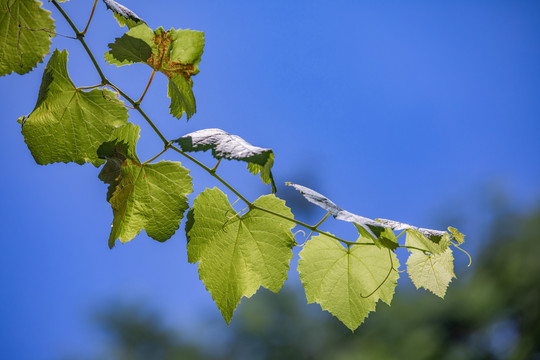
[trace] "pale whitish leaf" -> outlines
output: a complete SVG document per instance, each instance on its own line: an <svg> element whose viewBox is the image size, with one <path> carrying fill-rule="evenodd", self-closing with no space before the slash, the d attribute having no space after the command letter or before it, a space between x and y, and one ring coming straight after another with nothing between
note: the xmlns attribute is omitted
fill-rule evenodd
<svg viewBox="0 0 540 360"><path fill-rule="evenodd" d="M80 164L87 162L98 166L104 162L97 155L97 149L104 142L108 140L110 135L115 128L127 122L127 110L114 92L106 90L95 89L87 92L77 89L69 77L67 70L67 51L61 51L55 50L45 69L36 105L33 111L22 122L22 133L29 148L34 158L38 164L47 164L57 162L73 162Z"/></svg>
<svg viewBox="0 0 540 360"><path fill-rule="evenodd" d="M309 240L300 253L298 268L301 280L305 290L308 303L318 303L323 310L327 310L353 331L361 324L371 311L375 310L376 304L379 299L390 305L399 276L399 273L393 269L399 268L399 262L394 253L387 249L368 245L352 245L347 249L334 239L321 233ZM360 235L358 242L369 242L369 238L364 238Z"/></svg>
<svg viewBox="0 0 540 360"><path fill-rule="evenodd" d="M361 226L374 240L378 238L374 231L382 231L389 226L380 223L374 220L354 214L344 210L329 199L321 194L307 187L289 182L285 184L293 187L303 195L305 199L331 213L334 218L340 220L354 223Z"/></svg>
<svg viewBox="0 0 540 360"><path fill-rule="evenodd" d="M132 156L135 149L134 141L138 138L138 126L128 125L124 128L119 130L113 135L116 139L103 144L98 151L100 155L108 160L99 176L101 180L109 184L108 199L112 206L114 217L108 246L113 247L117 238L123 243L131 240L144 229L149 237L162 242L168 240L178 228L184 213L188 206L187 197L192 191L192 182L188 170L181 166L180 162L163 161L156 163L141 164L136 156Z"/></svg>
<svg viewBox="0 0 540 360"><path fill-rule="evenodd" d="M115 1L111 0L103 0L107 8L113 11L114 16L118 22L120 26L126 25L129 29L135 26L145 22L141 18L132 11L124 6Z"/></svg>
<svg viewBox="0 0 540 360"><path fill-rule="evenodd" d="M399 231L410 229L415 230L421 233L425 236L436 241L447 233L444 231L429 229L425 228L421 228L404 223L386 219L377 219L377 221L389 226L394 230Z"/></svg>
<svg viewBox="0 0 540 360"><path fill-rule="evenodd" d="M252 145L237 135L232 135L220 129L204 129L187 134L173 141L179 144L183 151L188 152L204 151L211 150L214 158L218 159L222 158L243 161L248 163L248 168L252 173L256 174L260 172L264 183L272 185L272 193L276 191L271 170L273 163L274 157L272 149L257 147Z"/></svg>
<svg viewBox="0 0 540 360"><path fill-rule="evenodd" d="M46 54L48 54L51 42L50 38L55 34L54 20L50 16L50 12L41 8L42 2L31 0L2 0L0 5L0 76L15 72L19 74L25 74L32 70L38 63L42 62Z"/></svg>
<svg viewBox="0 0 540 360"><path fill-rule="evenodd" d="M445 251L439 254L431 254L427 255L420 251L416 250L412 250L407 263L407 270L410 277L417 289L422 287L430 291L439 297L444 298L448 286L452 279L456 277L454 273L453 264L453 257L451 248L447 248Z"/></svg>
<svg viewBox="0 0 540 360"><path fill-rule="evenodd" d="M199 262L199 275L228 324L232 318L233 313L242 297L251 297L261 286L277 293L286 279L292 254L292 249L295 243L291 230L296 224L255 208L241 216L235 215L235 211L229 203L225 194L217 188L204 190L194 201L194 205L188 214L186 229L188 240L188 260L192 263ZM272 195L265 195L255 201L254 205L264 208L288 217L294 218L284 201Z"/></svg>

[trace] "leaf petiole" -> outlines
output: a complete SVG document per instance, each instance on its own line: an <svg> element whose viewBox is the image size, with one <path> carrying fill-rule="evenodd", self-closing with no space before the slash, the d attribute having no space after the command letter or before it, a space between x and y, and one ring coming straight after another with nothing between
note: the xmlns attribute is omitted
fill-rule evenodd
<svg viewBox="0 0 540 360"><path fill-rule="evenodd" d="M397 240L398 239L405 233L406 233L406 230L404 230L396 237L395 238L396 242Z"/></svg>
<svg viewBox="0 0 540 360"><path fill-rule="evenodd" d="M214 167L211 169L209 170L213 173L215 173L222 159L223 158L220 158Z"/></svg>
<svg viewBox="0 0 540 360"><path fill-rule="evenodd" d="M317 224L312 227L315 228L311 230L306 239L306 243L307 242L313 233L318 227L319 226L328 218L331 213L332 212L328 212Z"/></svg>
<svg viewBox="0 0 540 360"><path fill-rule="evenodd" d="M98 0L95 0L93 5L91 13L86 26L82 32L81 31L81 35L84 35L86 32L88 28L93 17L94 12L96 7L97 1Z"/></svg>
<svg viewBox="0 0 540 360"><path fill-rule="evenodd" d="M102 86L102 84L98 84L98 85L89 86L85 86L77 87L76 90L85 90L94 89Z"/></svg>
<svg viewBox="0 0 540 360"><path fill-rule="evenodd" d="M163 154L163 153L167 151L169 147L167 146L165 146L163 150L156 155L150 159L142 163L142 166L144 166L149 163L153 161Z"/></svg>
<svg viewBox="0 0 540 360"><path fill-rule="evenodd" d="M138 104L140 104L141 103L151 84L156 71L157 70L153 69L149 80L144 91L143 92L141 96L136 102Z"/></svg>

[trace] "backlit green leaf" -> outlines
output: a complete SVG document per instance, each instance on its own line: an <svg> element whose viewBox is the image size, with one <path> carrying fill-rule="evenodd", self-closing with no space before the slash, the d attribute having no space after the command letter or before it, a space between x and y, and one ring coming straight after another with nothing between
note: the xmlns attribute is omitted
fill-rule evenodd
<svg viewBox="0 0 540 360"><path fill-rule="evenodd" d="M110 136L108 141L102 144L97 151L98 155L101 159L108 159L98 176L100 180L110 185L108 189L107 198L107 202L111 198L120 180L122 166L126 159L133 159L135 163L140 163L136 153L136 144L139 138L140 127L129 123L114 130Z"/></svg>
<svg viewBox="0 0 540 360"><path fill-rule="evenodd" d="M41 2L32 0L1 0L0 5L0 75L1 76L15 72L19 74L24 74L29 72L39 63L43 61L44 56L48 54L51 42L50 38L54 36L54 21L50 16L50 12L41 8Z"/></svg>
<svg viewBox="0 0 540 360"><path fill-rule="evenodd" d="M114 43L109 44L110 51L105 54L105 59L111 64L119 66L136 63L145 63L154 69L166 75L169 80L169 89L168 94L171 99L170 109L173 116L180 118L185 112L188 119L196 112L195 100L192 91L193 83L191 77L199 72L198 66L203 52L204 44L204 33L200 31L171 29L167 31L160 27L153 32L146 24L142 23L132 28L121 37L116 39Z"/></svg>
<svg viewBox="0 0 540 360"><path fill-rule="evenodd" d="M389 228L370 227L373 233L377 237L372 237L366 230L365 228L355 223L354 225L358 228L359 234L370 239L374 242L376 246L380 248L384 247L389 249L393 251L397 248L399 244L393 231Z"/></svg>
<svg viewBox="0 0 540 360"><path fill-rule="evenodd" d="M459 232L459 230L453 227L448 227L448 231L452 234L452 240L456 241L459 244L463 244L465 241L465 235Z"/></svg>
<svg viewBox="0 0 540 360"><path fill-rule="evenodd" d="M187 197L192 191L192 182L188 170L181 166L180 162L162 161L157 163L141 164L136 156L132 156L135 150L134 139L138 138L138 127L129 124L117 130L113 136L115 140L103 143L98 152L101 156L106 158L107 162L99 176L101 180L110 185L107 197L112 206L114 217L109 242L111 249L118 238L123 243L131 240L144 229L149 237L162 242L168 240L178 228L184 213L188 206Z"/></svg>
<svg viewBox="0 0 540 360"><path fill-rule="evenodd" d="M227 323L231 320L233 313L242 297L251 297L262 286L274 292L278 292L286 278L292 256L292 248L295 243L291 230L296 224L254 208L241 216L235 215L235 211L229 203L225 194L216 188L206 190L197 197L189 214L186 228L189 241L187 246L189 263L199 262L199 275L218 307ZM255 205L292 218L292 214L284 202L273 195L265 195L254 201Z"/></svg>
<svg viewBox="0 0 540 360"><path fill-rule="evenodd" d="M22 133L29 148L34 158L38 164L47 164L57 162L73 162L80 164L87 162L98 166L104 162L97 155L97 149L103 142L108 140L110 135L115 128L127 122L127 110L117 98L116 94L107 90L95 89L87 92L77 89L69 77L67 70L67 51L61 51L55 50L45 69L36 105L32 113L22 121Z"/></svg>
<svg viewBox="0 0 540 360"><path fill-rule="evenodd" d="M407 263L407 270L410 277L417 289L423 287L438 296L444 298L448 286L452 279L456 277L453 268L453 257L451 248L447 248L443 253L426 255L422 252L417 250L412 250Z"/></svg>
<svg viewBox="0 0 540 360"><path fill-rule="evenodd" d="M441 237L434 237L429 238L419 231L412 229L406 229L407 232L405 246L412 246L424 250L426 250L434 254L439 254L443 252L447 249L450 244L450 238L448 233L444 232Z"/></svg>
<svg viewBox="0 0 540 360"><path fill-rule="evenodd" d="M391 302L399 275L394 269L398 269L399 263L395 254L387 249L368 245L353 245L348 249L329 236L322 234L310 239L300 253L298 268L301 280L305 290L308 303L318 303L323 310L327 310L353 331L361 324L371 311L375 310L376 304L379 299L388 304ZM357 242L370 242L369 238L360 237Z"/></svg>
<svg viewBox="0 0 540 360"><path fill-rule="evenodd" d="M132 29L114 42L109 44L110 51L104 54L106 61L117 66L121 66L136 63L146 63L151 56L153 51L152 46L147 42L151 41L153 35L151 30L146 26L139 26ZM143 40L145 35L149 35L147 39Z"/></svg>
<svg viewBox="0 0 540 360"><path fill-rule="evenodd" d="M183 75L174 75L169 79L168 90L168 96L171 100L169 108L170 108L170 113L177 118L181 118L181 117L185 111L187 115L189 117L196 112L196 104L192 89L192 84L191 80L186 80Z"/></svg>

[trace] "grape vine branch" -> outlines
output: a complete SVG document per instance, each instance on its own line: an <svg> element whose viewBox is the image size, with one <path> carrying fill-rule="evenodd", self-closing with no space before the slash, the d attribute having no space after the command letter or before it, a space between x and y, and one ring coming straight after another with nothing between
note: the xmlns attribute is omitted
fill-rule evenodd
<svg viewBox="0 0 540 360"><path fill-rule="evenodd" d="M95 0L84 30L80 31L57 0L51 0L52 4L69 25L91 61L101 81L99 85L75 87L67 72L67 51L55 50L45 69L36 106L30 114L18 119L27 144L38 165L59 162L89 163L103 167L98 177L109 186L107 195L114 217L109 242L111 249L118 238L123 243L131 240L143 230L153 239L163 242L174 236L187 209L186 231L188 262L198 263L200 277L228 324L242 297L250 297L262 286L277 293L283 285L295 245L301 247L298 269L308 302L316 302L354 331L381 300L390 305L399 276L399 263L394 250L405 247L410 253L406 270L417 288L423 287L442 298L454 276L452 246L468 254L461 246L465 236L452 226L446 231L426 229L387 219L370 219L346 211L318 192L298 184L286 183L300 192L306 200L326 210L326 214L315 226L296 220L284 201L275 196L276 189L271 171L274 159L273 150L253 146L243 139L219 129L200 130L172 140L167 139L143 109L141 105L156 73L162 72L169 80L170 113L176 118L191 117L196 112L192 76L196 75L204 44L204 34L199 31L151 29L132 11L112 0L102 0L121 26L127 26L128 31L109 45L105 58L111 65L122 66L139 62L149 65L152 71L147 84L137 101L106 77L85 39L97 5ZM37 0L0 0L0 31L5 31L0 75L29 72L49 53L50 37L54 35L54 21ZM223 158L247 162L247 169L272 188L272 194L262 196L251 202L216 172ZM195 198L190 208L187 197L193 190L189 171L178 162L157 160L171 149L204 170L246 204L244 211L236 212L220 188L206 189ZM128 108L137 111L163 142L163 148L154 156L143 162L137 158L136 147L140 128L128 121ZM358 240L346 240L319 228L330 217L351 223L358 229ZM209 150L218 161L211 169L188 153ZM292 231L298 225L310 231L303 244L298 244ZM406 233L405 244L397 242ZM29 31L46 35L25 33Z"/></svg>

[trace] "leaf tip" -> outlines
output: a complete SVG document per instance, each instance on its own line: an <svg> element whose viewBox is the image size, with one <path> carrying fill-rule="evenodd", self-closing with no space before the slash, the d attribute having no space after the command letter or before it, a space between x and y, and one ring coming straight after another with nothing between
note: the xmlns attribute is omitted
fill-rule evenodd
<svg viewBox="0 0 540 360"><path fill-rule="evenodd" d="M29 116L30 115L22 115L24 116L20 116L17 120L18 123L22 126L23 126Z"/></svg>

